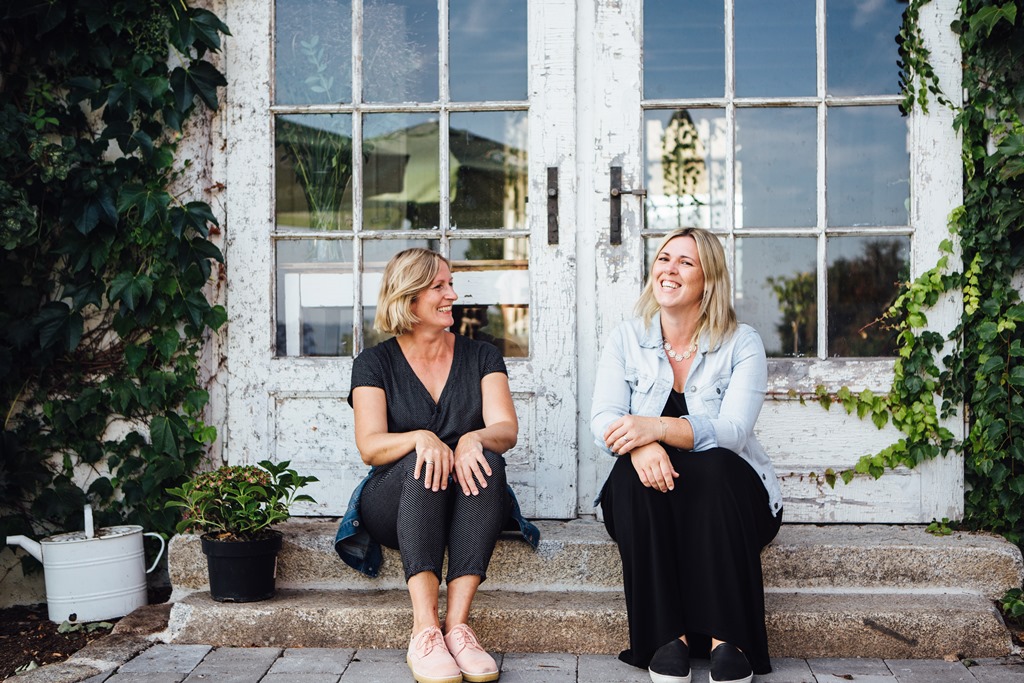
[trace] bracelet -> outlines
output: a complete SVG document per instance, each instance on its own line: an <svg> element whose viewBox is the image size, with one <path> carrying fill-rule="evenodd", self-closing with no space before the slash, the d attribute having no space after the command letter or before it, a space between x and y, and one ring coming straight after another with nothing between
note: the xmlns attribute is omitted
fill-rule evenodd
<svg viewBox="0 0 1024 683"><path fill-rule="evenodd" d="M660 441L664 441L667 436L667 424L663 421L661 417L658 418L660 424L662 425L663 430L662 435Z"/></svg>

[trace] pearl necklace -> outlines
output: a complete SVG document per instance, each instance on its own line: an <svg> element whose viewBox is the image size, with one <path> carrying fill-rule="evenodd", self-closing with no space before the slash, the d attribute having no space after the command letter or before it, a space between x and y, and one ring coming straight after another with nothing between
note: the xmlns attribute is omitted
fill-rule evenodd
<svg viewBox="0 0 1024 683"><path fill-rule="evenodd" d="M688 348L680 354L674 351L672 346L668 341L664 341L663 347L669 358L675 361L680 362L684 361L690 358L697 349L697 346L696 342L692 342Z"/></svg>

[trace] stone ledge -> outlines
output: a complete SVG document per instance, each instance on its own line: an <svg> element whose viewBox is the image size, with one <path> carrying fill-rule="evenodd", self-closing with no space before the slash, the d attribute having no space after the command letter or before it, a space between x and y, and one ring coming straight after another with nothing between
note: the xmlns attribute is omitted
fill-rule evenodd
<svg viewBox="0 0 1024 683"><path fill-rule="evenodd" d="M952 589L975 592L993 599L1024 582L1024 566L1019 549L997 536L959 533L944 537L930 535L920 526L894 525L791 525L784 525L778 537L762 554L765 584L769 588L831 588L868 587L886 589ZM602 523L591 520L538 521L542 536L538 551L508 534L500 539L491 563L486 588L526 592L580 590L615 592L621 591L621 566L616 547L607 536ZM278 586L282 588L383 590L405 589L397 552L385 548L383 569L378 579L368 579L344 565L332 550L337 519L294 520L277 527L285 533L285 542L278 563ZM206 565L197 535L181 535L171 539L169 569L177 600L192 592L207 589Z"/></svg>
<svg viewBox="0 0 1024 683"><path fill-rule="evenodd" d="M766 595L769 640L773 657L834 657L941 658L953 654L965 657L998 657L1012 652L1011 638L990 600L970 594L809 591L800 593L772 592ZM412 614L406 591L311 591L281 590L275 599L254 603L217 603L206 593L194 593L173 606L168 629L160 639L181 644L202 643L217 646L405 648ZM499 652L566 652L578 654L616 654L626 644L626 616L622 594L594 592L513 593L498 591L481 591L473 607L473 626L487 646Z"/></svg>

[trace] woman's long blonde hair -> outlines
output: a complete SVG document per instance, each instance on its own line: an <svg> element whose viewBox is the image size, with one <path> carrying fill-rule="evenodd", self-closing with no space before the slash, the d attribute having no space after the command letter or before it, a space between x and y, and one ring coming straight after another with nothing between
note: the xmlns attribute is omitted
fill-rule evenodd
<svg viewBox="0 0 1024 683"><path fill-rule="evenodd" d="M655 260L671 239L689 236L695 241L704 276L704 286L698 322L694 334L694 341L707 337L708 349L713 350L735 331L737 324L736 315L731 302L730 278L726 263L725 253L720 241L712 232L701 228L689 227L676 230L666 235L659 244L655 253ZM654 296L654 279L650 274L635 307L635 314L642 318L646 326L650 326L654 316L661 309Z"/></svg>
<svg viewBox="0 0 1024 683"><path fill-rule="evenodd" d="M420 320L412 313L411 306L416 296L430 285L437 276L442 262L450 267L450 262L438 253L422 248L409 248L394 255L385 266L374 322L374 329L385 334L401 335L409 332Z"/></svg>

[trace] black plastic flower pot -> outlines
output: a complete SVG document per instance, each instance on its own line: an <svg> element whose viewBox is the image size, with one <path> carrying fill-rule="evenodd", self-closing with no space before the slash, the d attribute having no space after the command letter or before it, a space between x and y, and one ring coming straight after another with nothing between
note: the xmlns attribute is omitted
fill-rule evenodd
<svg viewBox="0 0 1024 683"><path fill-rule="evenodd" d="M274 531L267 538L250 541L220 540L211 539L204 535L201 539L203 552L207 556L208 572L211 597L219 602L249 602L269 599L275 595L275 588L277 556L282 544L282 532Z"/></svg>

